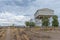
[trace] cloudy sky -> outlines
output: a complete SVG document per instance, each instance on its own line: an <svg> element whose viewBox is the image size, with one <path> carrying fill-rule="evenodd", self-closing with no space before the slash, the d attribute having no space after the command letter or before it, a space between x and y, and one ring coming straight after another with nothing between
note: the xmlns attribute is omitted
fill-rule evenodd
<svg viewBox="0 0 60 40"><path fill-rule="evenodd" d="M24 22L29 20L34 17L35 16L33 16L37 9L46 8L53 9L55 12L54 11L55 15L58 15L60 21L60 0L0 0L0 25L13 25L11 24L19 25L24 25Z"/></svg>

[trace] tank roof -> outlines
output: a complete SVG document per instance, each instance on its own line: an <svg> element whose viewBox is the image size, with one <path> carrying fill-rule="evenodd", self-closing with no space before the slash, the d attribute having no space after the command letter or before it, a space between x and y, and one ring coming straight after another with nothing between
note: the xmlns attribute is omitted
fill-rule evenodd
<svg viewBox="0 0 60 40"><path fill-rule="evenodd" d="M54 10L47 8L44 8L36 10L39 11L49 11L47 10L52 11L54 12Z"/></svg>

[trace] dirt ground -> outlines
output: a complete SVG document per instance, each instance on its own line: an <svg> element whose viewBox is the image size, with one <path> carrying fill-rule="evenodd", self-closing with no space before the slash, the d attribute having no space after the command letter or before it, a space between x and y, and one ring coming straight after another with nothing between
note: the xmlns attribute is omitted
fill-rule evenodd
<svg viewBox="0 0 60 40"><path fill-rule="evenodd" d="M0 29L0 40L60 40L60 31L58 30L47 30L43 31L39 28L35 29L37 28L11 28L7 27L9 28L4 28Z"/></svg>

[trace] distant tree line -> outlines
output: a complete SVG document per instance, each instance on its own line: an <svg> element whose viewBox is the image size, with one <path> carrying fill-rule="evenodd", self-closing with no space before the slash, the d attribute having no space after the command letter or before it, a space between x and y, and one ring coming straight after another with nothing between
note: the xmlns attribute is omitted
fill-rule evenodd
<svg viewBox="0 0 60 40"><path fill-rule="evenodd" d="M52 19L52 26L54 27L58 27L59 25L58 18L59 17L55 15L53 16L52 17L53 21ZM44 16L42 20L42 26L48 27L50 25L49 18L45 16Z"/></svg>
<svg viewBox="0 0 60 40"><path fill-rule="evenodd" d="M45 15L42 19L42 26L47 27L50 25L49 18L46 16ZM58 27L59 25L58 18L59 17L55 15L53 16L52 17L53 21L52 19L52 26L54 27ZM30 27L34 27L35 25L35 23L33 22L27 22L29 21L25 22L26 26Z"/></svg>

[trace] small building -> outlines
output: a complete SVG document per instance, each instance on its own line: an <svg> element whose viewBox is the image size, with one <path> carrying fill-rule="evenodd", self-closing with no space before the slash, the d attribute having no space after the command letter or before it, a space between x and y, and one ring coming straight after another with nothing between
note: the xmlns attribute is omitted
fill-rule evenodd
<svg viewBox="0 0 60 40"><path fill-rule="evenodd" d="M41 9L37 10L35 14L34 14L36 26L41 26L42 24L42 23L41 19L45 16L48 16L46 17L51 18L54 14L54 10L46 8Z"/></svg>

